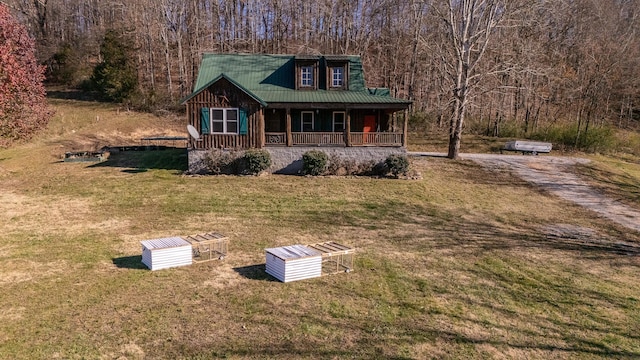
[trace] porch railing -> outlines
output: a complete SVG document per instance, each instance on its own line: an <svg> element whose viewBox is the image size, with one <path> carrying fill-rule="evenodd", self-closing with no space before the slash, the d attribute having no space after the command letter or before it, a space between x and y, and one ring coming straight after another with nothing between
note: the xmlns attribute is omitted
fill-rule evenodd
<svg viewBox="0 0 640 360"><path fill-rule="evenodd" d="M272 145L286 145L286 133L282 132L275 133L273 132L269 132L265 133L265 143L267 146Z"/></svg>
<svg viewBox="0 0 640 360"><path fill-rule="evenodd" d="M343 133L331 132L293 132L292 135L293 145L345 145Z"/></svg>
<svg viewBox="0 0 640 360"><path fill-rule="evenodd" d="M380 146L401 146L403 133L379 132L353 132L349 134L352 146L365 146L369 145ZM345 145L344 136L342 132L292 132L292 145ZM282 132L267 132L265 135L265 142L267 146L282 145L286 145L286 133Z"/></svg>
<svg viewBox="0 0 640 360"><path fill-rule="evenodd" d="M351 144L354 146L375 145L397 146L401 146L403 134L402 133L380 132L351 132L350 135Z"/></svg>

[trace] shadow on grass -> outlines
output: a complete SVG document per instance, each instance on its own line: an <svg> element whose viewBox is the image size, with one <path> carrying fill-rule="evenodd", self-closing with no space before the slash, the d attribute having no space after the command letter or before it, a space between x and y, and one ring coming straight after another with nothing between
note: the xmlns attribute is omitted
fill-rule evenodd
<svg viewBox="0 0 640 360"><path fill-rule="evenodd" d="M148 171L148 169L144 168L137 168L135 169L128 169L122 170L123 173L134 174L143 173Z"/></svg>
<svg viewBox="0 0 640 360"><path fill-rule="evenodd" d="M108 159L102 162L91 165L88 168L110 167L119 168L123 168L123 172L132 174L144 172L150 169L171 170L178 172L183 172L187 170L188 165L187 152L185 148L169 147L159 147L159 148L147 150L141 149L138 151L112 151Z"/></svg>
<svg viewBox="0 0 640 360"><path fill-rule="evenodd" d="M361 228L365 231L393 228L412 227L417 231L386 234L386 242L410 251L423 251L427 249L455 249L461 252L475 253L479 251L535 248L576 252L589 259L616 259L628 261L633 265L640 254L640 234L634 232L605 220L592 228L559 224L544 224L533 222L518 222L516 227L507 223L502 226L487 222L481 217L465 216L462 222L458 215L446 210L402 202L387 201L382 205L378 202L363 201L354 203L358 209L351 211L336 210L326 208L302 210L295 214L296 219L315 224L319 228L344 227L352 229Z"/></svg>
<svg viewBox="0 0 640 360"><path fill-rule="evenodd" d="M88 91L80 89L66 89L56 87L55 89L51 89L47 90L47 98L56 99L67 100L86 101L90 101L94 102L97 101L104 102L100 97L98 93L93 91Z"/></svg>
<svg viewBox="0 0 640 360"><path fill-rule="evenodd" d="M115 266L119 268L147 270L147 266L142 263L142 255L137 255L135 256L128 256L116 258L113 258L112 261Z"/></svg>
<svg viewBox="0 0 640 360"><path fill-rule="evenodd" d="M248 266L233 268L235 272L244 277L251 280L270 281L275 281L277 280L265 272L265 264L257 264Z"/></svg>
<svg viewBox="0 0 640 360"><path fill-rule="evenodd" d="M622 202L629 203L632 207L640 202L640 182L632 175L622 170L615 172L600 167L596 164L590 163L591 164L577 166L576 168L581 176L587 179L591 182L591 186L595 187L606 194Z"/></svg>

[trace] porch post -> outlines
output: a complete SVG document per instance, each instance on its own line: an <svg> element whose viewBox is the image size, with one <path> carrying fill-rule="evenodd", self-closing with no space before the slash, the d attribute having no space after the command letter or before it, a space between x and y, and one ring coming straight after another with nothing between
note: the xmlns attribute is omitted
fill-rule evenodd
<svg viewBox="0 0 640 360"><path fill-rule="evenodd" d="M393 132L397 132L398 131L397 124L397 112L394 112L392 116L392 130Z"/></svg>
<svg viewBox="0 0 640 360"><path fill-rule="evenodd" d="M351 121L350 110L346 108L345 112L346 116L345 123L345 144L348 148L352 146L350 134L351 134Z"/></svg>
<svg viewBox="0 0 640 360"><path fill-rule="evenodd" d="M265 124L264 109L265 108L261 107L258 114L258 129L259 127L258 136L258 142L257 147L260 148L264 148L265 146Z"/></svg>
<svg viewBox="0 0 640 360"><path fill-rule="evenodd" d="M405 109L404 112L404 126L403 133L402 146L406 148L407 144L408 128L408 109Z"/></svg>
<svg viewBox="0 0 640 360"><path fill-rule="evenodd" d="M291 146L293 145L292 133L291 114L291 110L288 106L286 109L286 145L290 147Z"/></svg>

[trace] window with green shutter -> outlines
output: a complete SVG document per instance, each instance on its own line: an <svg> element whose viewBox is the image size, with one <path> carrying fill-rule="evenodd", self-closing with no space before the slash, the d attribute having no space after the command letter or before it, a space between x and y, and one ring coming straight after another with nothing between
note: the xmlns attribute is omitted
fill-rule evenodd
<svg viewBox="0 0 640 360"><path fill-rule="evenodd" d="M241 129L242 125L241 111L237 108L210 108L211 129L213 134L238 134Z"/></svg>

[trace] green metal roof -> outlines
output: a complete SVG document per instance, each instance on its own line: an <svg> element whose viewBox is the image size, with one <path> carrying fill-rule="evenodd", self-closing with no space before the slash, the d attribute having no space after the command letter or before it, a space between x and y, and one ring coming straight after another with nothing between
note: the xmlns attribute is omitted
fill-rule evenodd
<svg viewBox="0 0 640 360"><path fill-rule="evenodd" d="M293 55L247 54L210 54L204 54L193 93L183 100L185 102L223 77L233 83L264 106L269 103L311 103L368 104L409 105L410 101L372 93L366 88L361 59L357 56L339 56L345 61L349 61L349 69L348 90L295 90L295 60L301 58ZM327 60L333 59L327 55ZM319 65L323 65L322 58ZM322 78L323 72L318 76Z"/></svg>

